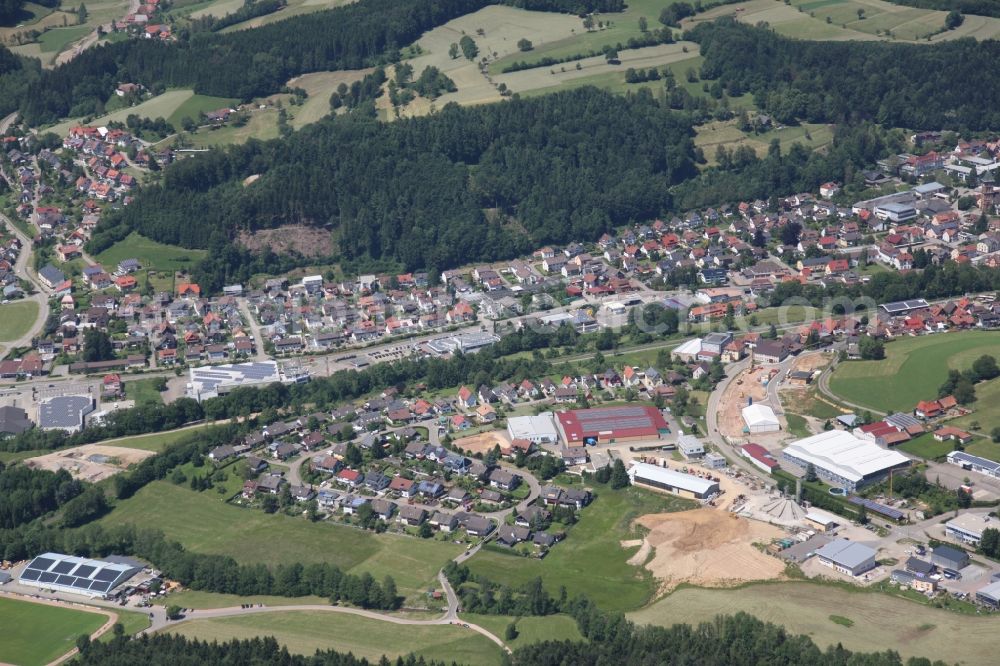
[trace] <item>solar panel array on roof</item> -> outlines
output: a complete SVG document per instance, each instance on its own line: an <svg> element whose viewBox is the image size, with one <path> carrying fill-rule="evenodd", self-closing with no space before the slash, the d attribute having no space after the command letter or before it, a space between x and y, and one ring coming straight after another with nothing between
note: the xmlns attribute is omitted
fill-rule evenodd
<svg viewBox="0 0 1000 666"><path fill-rule="evenodd" d="M878 503L868 499L856 496L853 496L849 498L850 503L860 506L864 506L869 510L894 520L899 520L903 518L905 514L897 509Z"/></svg>
<svg viewBox="0 0 1000 666"><path fill-rule="evenodd" d="M879 306L889 314L899 314L918 309L930 307L925 299L913 299L904 301L883 304Z"/></svg>
<svg viewBox="0 0 1000 666"><path fill-rule="evenodd" d="M19 580L25 584L81 594L89 596L102 596L137 573L141 568L124 564L49 553L33 559L20 574Z"/></svg>

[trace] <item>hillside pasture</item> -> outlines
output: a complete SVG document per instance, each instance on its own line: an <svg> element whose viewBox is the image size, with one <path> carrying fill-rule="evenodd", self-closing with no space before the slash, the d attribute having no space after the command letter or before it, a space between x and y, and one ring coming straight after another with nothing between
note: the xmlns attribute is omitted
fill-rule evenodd
<svg viewBox="0 0 1000 666"><path fill-rule="evenodd" d="M814 150L828 146L833 140L833 126L828 125L804 123L797 126L777 128L760 134L744 133L738 128L736 119L727 121L713 121L696 127L695 145L701 147L710 166L717 166L716 155L719 145L731 150L740 145L746 145L754 149L755 153L761 157L766 155L771 141L777 138L783 151L787 151L795 142Z"/></svg>
<svg viewBox="0 0 1000 666"><path fill-rule="evenodd" d="M134 106L121 109L105 115L90 120L89 124L96 126L104 126L112 122L125 122L127 117L132 114L151 119L160 117L168 118L188 100L194 96L193 90L187 89L173 89L144 101ZM82 123L83 118L76 118L49 127L47 131L53 132L60 136L65 136L71 128Z"/></svg>
<svg viewBox="0 0 1000 666"><path fill-rule="evenodd" d="M840 364L831 376L830 389L837 395L848 401L882 411L911 411L919 400L936 399L938 389L945 380L949 369L963 370L970 367L975 358L988 353L1000 359L1000 335L981 331L966 331L904 338L886 344L886 359L879 361L854 361Z"/></svg>
<svg viewBox="0 0 1000 666"><path fill-rule="evenodd" d="M237 23L222 30L223 33L254 28L284 20L292 17L326 10L352 3L357 0L288 0L286 7L276 12ZM212 16L221 16L225 14L214 12L222 12L229 13L236 10L229 9L227 0L223 0L219 4L223 6L212 10Z"/></svg>
<svg viewBox="0 0 1000 666"><path fill-rule="evenodd" d="M408 596L427 591L441 566L461 551L461 546L435 540L425 540L389 534L378 534L332 523L310 523L303 518L277 514L269 515L260 510L242 508L227 504L213 492L200 493L162 480L148 485L130 499L118 502L113 511L100 520L107 526L120 524L153 525L194 552L227 555L242 563L274 565L291 562L326 562L357 574L369 572L378 580L389 574L393 576L402 594Z"/></svg>
<svg viewBox="0 0 1000 666"><path fill-rule="evenodd" d="M107 267L116 267L120 261L130 258L138 259L143 268L161 271L189 270L193 265L207 254L206 250L184 248L165 244L149 239L133 232L129 236L108 248L95 257L100 262Z"/></svg>
<svg viewBox="0 0 1000 666"><path fill-rule="evenodd" d="M700 588L684 588L629 616L636 623L670 626L678 622L695 623L710 621L718 615L746 612L762 620L784 626L790 634L807 634L822 649L839 644L853 651L876 652L891 647L905 658L918 657L968 665L991 663L995 649L996 618L963 615L876 592L850 591L837 587L803 582L748 585L737 589L715 590ZM830 621L831 614L846 617L854 622L853 628Z"/></svg>
<svg viewBox="0 0 1000 666"><path fill-rule="evenodd" d="M294 653L310 655L317 650L332 649L377 663L383 654L393 661L412 652L429 660L490 666L500 666L501 649L486 637L456 625L400 625L338 612L277 611L218 618L189 620L170 626L169 631L193 639L227 641L233 639L247 640L270 635Z"/></svg>
<svg viewBox="0 0 1000 666"><path fill-rule="evenodd" d="M372 68L360 70L351 70L309 73L289 80L287 86L292 87L299 87L307 91L308 96L301 106L286 106L292 116L290 122L293 127L297 129L320 120L331 112L329 100L341 83L349 86L373 71Z"/></svg>

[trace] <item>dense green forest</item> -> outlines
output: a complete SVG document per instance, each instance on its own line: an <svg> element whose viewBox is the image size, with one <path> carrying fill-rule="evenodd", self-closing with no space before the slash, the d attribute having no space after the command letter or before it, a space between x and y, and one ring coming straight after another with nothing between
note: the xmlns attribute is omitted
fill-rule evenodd
<svg viewBox="0 0 1000 666"><path fill-rule="evenodd" d="M57 509L79 495L83 489L82 484L72 478L66 470L54 472L17 465L6 467L0 462L0 529L7 529L19 526Z"/></svg>
<svg viewBox="0 0 1000 666"><path fill-rule="evenodd" d="M752 92L756 105L786 124L802 120L813 122L853 122L870 119L886 127L968 130L982 130L1000 128L1000 87L980 84L984 72L1000 70L1000 40L977 41L970 38L932 44L897 44L877 41L867 42L805 41L779 36L766 27L752 27L728 19L698 25L685 36L699 43L705 60L701 70L702 79L719 80L725 88Z"/></svg>
<svg viewBox="0 0 1000 666"><path fill-rule="evenodd" d="M678 624L671 627L637 627L620 616L605 615L585 607L576 617L588 641L544 641L516 650L508 659L513 666L592 666L616 664L678 666L759 666L764 664L806 666L935 666L942 664L918 657L904 661L896 652L854 653L839 645L821 651L808 636L789 634L782 628L741 613L733 616L723 616L696 626ZM208 643L171 634L157 634L131 639L118 632L113 640L100 642L80 641L81 653L73 662L86 666L131 666L139 662L151 666L200 666L204 664L281 664L285 666L368 666L368 661L332 651L318 651L311 657L291 655L271 637ZM421 666L426 663L422 658L410 656L391 663L386 657L379 662L383 666Z"/></svg>
<svg viewBox="0 0 1000 666"><path fill-rule="evenodd" d="M891 0L892 3L926 9L949 11L956 10L964 14L969 14L994 17L1000 17L1000 4L995 0Z"/></svg>
<svg viewBox="0 0 1000 666"><path fill-rule="evenodd" d="M239 231L303 222L330 228L344 258L390 258L409 268L446 268L476 261L512 257L544 243L593 238L614 227L655 216L670 207L669 188L696 174L690 119L667 108L647 93L624 98L591 88L506 103L463 108L452 105L431 116L382 124L361 114L332 118L281 140L248 143L179 162L166 170L163 184L141 191L134 203L106 222L90 243L96 253L134 230L159 241L189 247L208 247L231 240ZM206 277L210 289L241 276L215 273ZM213 255L208 270L227 269L231 257ZM263 174L250 187L241 184L250 174Z"/></svg>

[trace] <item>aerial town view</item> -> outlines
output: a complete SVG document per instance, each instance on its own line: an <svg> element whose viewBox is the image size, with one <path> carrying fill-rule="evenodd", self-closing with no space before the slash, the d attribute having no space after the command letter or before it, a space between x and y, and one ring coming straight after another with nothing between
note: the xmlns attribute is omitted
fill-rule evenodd
<svg viewBox="0 0 1000 666"><path fill-rule="evenodd" d="M987 82L1000 67L1000 5L984 0L105 0L0 0L0 664L376 666L821 665L938 666L995 664L1000 623L1000 88Z"/></svg>

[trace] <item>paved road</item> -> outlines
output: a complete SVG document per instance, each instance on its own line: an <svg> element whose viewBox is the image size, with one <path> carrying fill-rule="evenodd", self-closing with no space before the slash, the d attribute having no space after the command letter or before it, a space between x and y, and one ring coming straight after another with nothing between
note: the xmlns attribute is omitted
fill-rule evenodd
<svg viewBox="0 0 1000 666"><path fill-rule="evenodd" d="M24 335L15 340L5 342L4 346L8 349L31 346L32 340L40 335L49 315L49 289L41 283L30 264L30 259L33 253L33 241L24 234L5 216L0 213L0 219L16 237L21 241L22 247L14 266L14 271L17 276L29 282L34 286L36 293L22 300L32 300L38 304L38 314L34 323Z"/></svg>
<svg viewBox="0 0 1000 666"><path fill-rule="evenodd" d="M264 361L269 359L264 350L263 337L261 333L261 328L256 319L250 311L247 299L238 297L237 301L241 314L247 323L254 338L255 342L256 353L255 358L259 361Z"/></svg>

